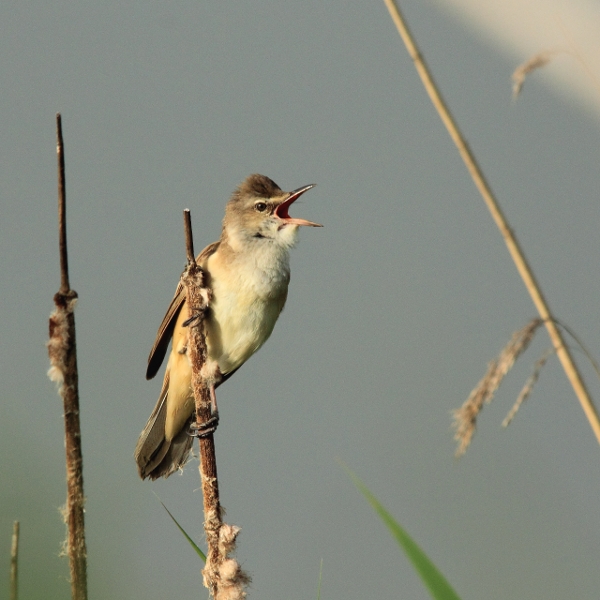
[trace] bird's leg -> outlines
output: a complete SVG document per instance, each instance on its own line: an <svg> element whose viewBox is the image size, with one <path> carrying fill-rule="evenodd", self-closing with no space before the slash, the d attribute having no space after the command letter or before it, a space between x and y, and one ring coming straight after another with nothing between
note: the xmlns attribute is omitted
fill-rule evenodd
<svg viewBox="0 0 600 600"><path fill-rule="evenodd" d="M202 313L197 313L188 318L187 320L183 322L182 327L187 327L192 323L198 320L202 315Z"/></svg>
<svg viewBox="0 0 600 600"><path fill-rule="evenodd" d="M219 417L217 403L215 387L215 383L213 381L210 385L211 412L211 419L216 419L218 423Z"/></svg>
<svg viewBox="0 0 600 600"><path fill-rule="evenodd" d="M215 386L214 382L211 382L209 387L211 404L211 415L208 420L200 424L196 422L192 422L189 427L189 435L193 437L202 438L206 437L216 431L219 421L219 416L216 397Z"/></svg>

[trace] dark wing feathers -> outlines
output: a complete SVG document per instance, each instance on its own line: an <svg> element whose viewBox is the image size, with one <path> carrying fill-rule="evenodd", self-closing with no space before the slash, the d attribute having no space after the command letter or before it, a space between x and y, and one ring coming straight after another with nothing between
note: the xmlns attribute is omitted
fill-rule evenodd
<svg viewBox="0 0 600 600"><path fill-rule="evenodd" d="M154 344L148 358L148 363L146 375L146 379L152 379L158 371L163 361L174 330L177 319L186 298L186 293L181 282L179 282L175 294L163 319L159 327ZM219 245L218 241L206 247L196 258L196 262L201 265L208 259L208 257L215 253Z"/></svg>
<svg viewBox="0 0 600 600"><path fill-rule="evenodd" d="M158 371L164 359L169 344L172 337L177 318L185 300L185 291L180 283L177 288L175 295L162 321L157 333L154 344L148 358L148 363L146 375L146 379L152 379Z"/></svg>

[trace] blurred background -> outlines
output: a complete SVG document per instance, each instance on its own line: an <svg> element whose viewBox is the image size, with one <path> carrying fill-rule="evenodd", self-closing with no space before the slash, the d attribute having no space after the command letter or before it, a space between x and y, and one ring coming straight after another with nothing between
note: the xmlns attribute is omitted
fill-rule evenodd
<svg viewBox="0 0 600 600"><path fill-rule="evenodd" d="M21 520L21 596L30 599L68 598L68 561L58 556L65 532L58 509L66 499L62 406L47 372L47 322L59 284L56 202L55 112L62 112L66 151L70 284L81 296L76 313L82 421L90 598L202 598L199 561L159 503L159 497L193 537L204 545L197 462L164 482L140 482L131 454L162 384L144 379L147 355L185 263L181 210L191 208L196 249L218 239L226 199L248 173L264 173L288 190L313 182L319 185L294 206L292 214L325 224L322 230L303 230L293 257L289 301L267 345L219 391L221 422L216 439L221 492L228 522L241 526L238 558L253 577L250 598L315 599L321 558L323 562L321 598L429 598L419 579L337 461L355 471L433 559L464 599L597 598L600 585L599 550L600 449L555 356L549 360L533 393L508 430L500 426L537 359L551 343L542 330L482 414L473 444L461 460L455 459L450 416L484 374L488 362L535 312L502 240L419 81L383 3L362 0L285 2L112 1L93 3L7 0L0 5L0 275L3 317L0 321L0 556L0 598L6 597L12 520ZM599 280L600 98L599 5L583 0L404 1L402 8L444 95L507 214L555 313L600 355ZM533 54L550 48L559 52L549 66L528 78L520 98L512 103L510 73ZM593 396L600 397L600 386L586 358L576 353Z"/></svg>

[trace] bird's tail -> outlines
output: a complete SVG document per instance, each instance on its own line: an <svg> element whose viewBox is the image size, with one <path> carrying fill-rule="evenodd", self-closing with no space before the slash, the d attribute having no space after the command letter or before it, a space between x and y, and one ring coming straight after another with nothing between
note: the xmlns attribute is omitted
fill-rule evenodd
<svg viewBox="0 0 600 600"><path fill-rule="evenodd" d="M142 479L149 478L153 481L159 477L167 477L185 464L187 460L192 446L193 438L188 434L189 428L189 423L169 442L165 437L165 425L168 388L168 383L166 384L147 423L138 440L134 454L139 474Z"/></svg>

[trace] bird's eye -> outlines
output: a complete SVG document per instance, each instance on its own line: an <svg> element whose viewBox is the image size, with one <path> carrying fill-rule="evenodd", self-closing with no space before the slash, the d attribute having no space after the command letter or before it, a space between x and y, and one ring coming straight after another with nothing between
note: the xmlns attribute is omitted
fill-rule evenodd
<svg viewBox="0 0 600 600"><path fill-rule="evenodd" d="M254 207L258 212L264 212L267 208L267 204L263 202L257 202Z"/></svg>

